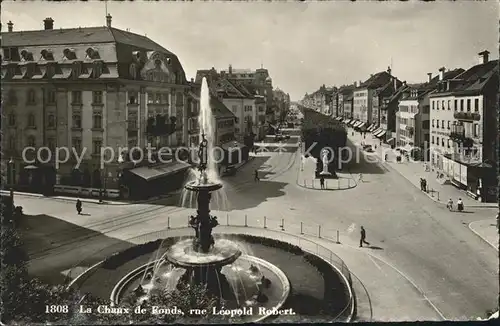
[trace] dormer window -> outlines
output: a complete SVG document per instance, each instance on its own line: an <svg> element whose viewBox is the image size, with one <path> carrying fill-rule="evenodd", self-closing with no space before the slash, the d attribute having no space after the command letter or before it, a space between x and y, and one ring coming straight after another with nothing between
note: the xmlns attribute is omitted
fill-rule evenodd
<svg viewBox="0 0 500 326"><path fill-rule="evenodd" d="M47 61L54 61L54 57L52 52L49 50L48 50L45 49L41 51L42 60L43 59Z"/></svg>
<svg viewBox="0 0 500 326"><path fill-rule="evenodd" d="M34 61L33 58L33 54L30 52L26 50L22 50L21 53L21 61Z"/></svg>
<svg viewBox="0 0 500 326"><path fill-rule="evenodd" d="M64 57L64 59L69 60L75 60L77 59L76 54L74 49L71 49L67 48L63 51Z"/></svg>

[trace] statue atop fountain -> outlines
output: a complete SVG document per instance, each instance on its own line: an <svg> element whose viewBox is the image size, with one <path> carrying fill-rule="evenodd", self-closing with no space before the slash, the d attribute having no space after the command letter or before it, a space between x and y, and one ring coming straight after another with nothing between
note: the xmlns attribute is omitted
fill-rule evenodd
<svg viewBox="0 0 500 326"><path fill-rule="evenodd" d="M321 150L321 158L323 165L323 171L321 172L320 173L321 176L328 176L332 174L328 171L328 166L329 162L328 158L329 150L325 148Z"/></svg>

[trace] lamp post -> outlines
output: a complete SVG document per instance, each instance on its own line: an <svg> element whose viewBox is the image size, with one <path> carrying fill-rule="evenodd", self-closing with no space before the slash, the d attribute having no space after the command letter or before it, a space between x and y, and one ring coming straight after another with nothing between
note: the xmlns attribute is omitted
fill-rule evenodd
<svg viewBox="0 0 500 326"><path fill-rule="evenodd" d="M13 172L14 162L12 158L12 156L8 162L10 179L10 198L11 196L12 205L14 205L14 190L13 192L14 177Z"/></svg>

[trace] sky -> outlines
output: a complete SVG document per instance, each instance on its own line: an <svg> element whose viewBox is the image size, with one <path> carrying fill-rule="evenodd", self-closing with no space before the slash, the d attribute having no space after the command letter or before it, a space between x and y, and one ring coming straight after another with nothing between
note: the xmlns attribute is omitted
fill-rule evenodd
<svg viewBox="0 0 500 326"><path fill-rule="evenodd" d="M226 69L230 63L236 69L250 68L257 69L262 65L269 70L274 86L290 94L292 100L300 100L306 92L312 93L322 85L337 86L366 80L370 75L387 69L392 62L392 74L409 83L426 82L428 72L438 73L439 67L468 69L479 61L477 53L488 49L492 59L498 58L498 21L499 9L497 1L478 2L465 0L460 2L421 3L416 1L387 3L335 1L313 2L172 2L149 2L145 1L123 2L108 1L107 10L113 16L112 23L114 27L147 36L179 57L188 78L194 78L198 69ZM54 28L69 28L105 25L105 3L97 1L60 3L40 1L2 1L1 19L4 32L9 20L13 22L15 31L43 29L43 19L51 16L54 20Z"/></svg>

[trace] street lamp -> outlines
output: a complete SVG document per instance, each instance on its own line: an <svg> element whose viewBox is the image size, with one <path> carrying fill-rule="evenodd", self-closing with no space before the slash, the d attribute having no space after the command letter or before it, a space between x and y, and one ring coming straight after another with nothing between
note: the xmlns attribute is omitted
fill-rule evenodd
<svg viewBox="0 0 500 326"><path fill-rule="evenodd" d="M14 162L12 158L12 156L8 162L10 178L10 195L12 203L13 206L14 204L14 194L13 187L14 179L13 170Z"/></svg>

